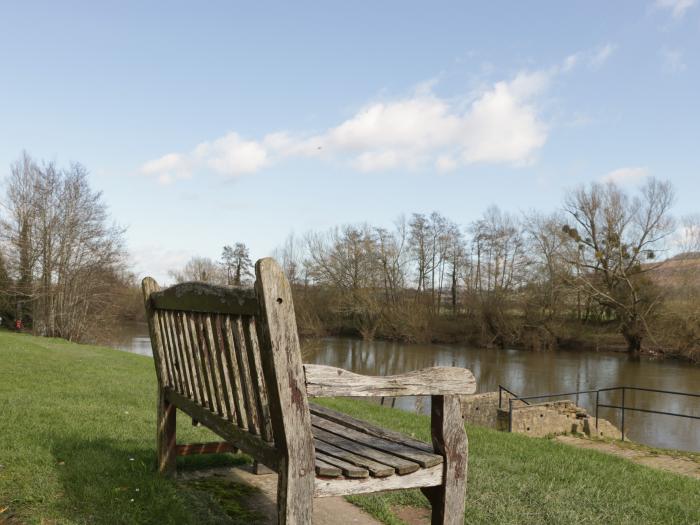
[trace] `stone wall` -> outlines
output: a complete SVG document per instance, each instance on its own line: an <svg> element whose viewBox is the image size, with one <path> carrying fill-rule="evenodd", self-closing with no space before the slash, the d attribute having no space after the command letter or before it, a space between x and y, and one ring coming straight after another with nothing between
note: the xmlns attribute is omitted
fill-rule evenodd
<svg viewBox="0 0 700 525"><path fill-rule="evenodd" d="M599 420L597 430L595 417L590 416L585 409L577 406L572 401L566 400L527 405L518 401L514 402L514 406L512 422L512 431L536 437L542 437L552 435L570 433L581 433L589 436L608 437L620 439L620 431L608 421L603 419ZM511 396L504 392L501 401L502 408L499 408L499 392L494 392L464 396L462 403L463 416L468 423L505 431L509 430L509 405L508 400Z"/></svg>
<svg viewBox="0 0 700 525"><path fill-rule="evenodd" d="M491 428L498 429L499 392L489 392L486 393L463 396L462 401L462 410L463 416L468 423ZM503 407L507 410L508 406L508 399L513 396L503 391L501 403Z"/></svg>
<svg viewBox="0 0 700 525"><path fill-rule="evenodd" d="M585 409L568 400L535 404L518 408L513 410L512 419L512 431L535 437L542 437L559 434L574 433L584 434L590 437L610 437L616 439L620 438L620 431L605 419L598 419L598 426L596 430L596 418L588 414Z"/></svg>

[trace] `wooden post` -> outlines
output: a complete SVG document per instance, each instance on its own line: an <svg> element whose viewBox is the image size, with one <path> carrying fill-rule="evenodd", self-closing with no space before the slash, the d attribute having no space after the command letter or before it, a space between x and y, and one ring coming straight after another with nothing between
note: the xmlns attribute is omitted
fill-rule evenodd
<svg viewBox="0 0 700 525"><path fill-rule="evenodd" d="M256 262L256 291L261 311L260 322L256 324L259 335L263 370L268 390L275 446L283 453L279 466L278 491L278 523L282 525L311 525L315 474L313 438L300 349L290 286L282 270L274 260L267 258Z"/></svg>
<svg viewBox="0 0 700 525"><path fill-rule="evenodd" d="M158 324L158 313L153 307L150 300L150 295L160 289L156 281L149 277L145 277L142 282L142 290L149 328L153 357L158 384L157 401L157 427L156 431L157 463L158 472L164 475L173 475L176 470L176 408L167 400L164 388L167 384L167 373L163 353L164 349Z"/></svg>
<svg viewBox="0 0 700 525"><path fill-rule="evenodd" d="M466 488L468 453L468 443L461 411L461 404L458 395L449 395L445 396L431 396L431 426L433 446L436 452L444 456L444 468L443 485L421 489L431 503L432 509L431 525L460 525L464 522L465 492Z"/></svg>
<svg viewBox="0 0 700 525"><path fill-rule="evenodd" d="M267 467L263 464L256 460L253 463L253 470L254 474L259 475L263 475L274 474L275 472Z"/></svg>
<svg viewBox="0 0 700 525"><path fill-rule="evenodd" d="M157 454L158 472L163 475L168 476L173 476L176 472L176 459L177 455L176 442L176 407L167 400L164 389L159 388L158 396L157 415Z"/></svg>

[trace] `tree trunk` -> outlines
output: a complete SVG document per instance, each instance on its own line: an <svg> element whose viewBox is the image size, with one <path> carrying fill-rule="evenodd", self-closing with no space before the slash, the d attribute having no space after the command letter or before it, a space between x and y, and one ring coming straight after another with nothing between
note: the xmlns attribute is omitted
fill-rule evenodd
<svg viewBox="0 0 700 525"><path fill-rule="evenodd" d="M631 320L624 323L621 328L622 334L627 344L627 349L629 353L634 354L640 353L642 345L643 335L643 329L640 322L635 320Z"/></svg>

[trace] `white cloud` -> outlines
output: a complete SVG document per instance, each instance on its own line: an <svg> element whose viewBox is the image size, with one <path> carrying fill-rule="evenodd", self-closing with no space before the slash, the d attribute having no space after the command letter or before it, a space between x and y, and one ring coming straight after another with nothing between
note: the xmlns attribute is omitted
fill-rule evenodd
<svg viewBox="0 0 700 525"><path fill-rule="evenodd" d="M153 277L162 285L172 281L172 279L169 275L170 270L182 268L190 258L197 254L193 251L185 250L174 250L165 248L161 245L150 244L146 245L139 245L130 247L129 251L131 260L130 267L134 269L137 277L141 278L149 275Z"/></svg>
<svg viewBox="0 0 700 525"><path fill-rule="evenodd" d="M198 145L193 152L193 157L197 160L204 163L219 174L226 176L234 176L257 171L266 165L269 161L266 149L259 142L243 140L237 133L231 132L212 142L205 142Z"/></svg>
<svg viewBox="0 0 700 525"><path fill-rule="evenodd" d="M152 175L157 176L159 183L164 184L168 184L177 179L185 179L191 176L191 165L183 155L176 153L171 153L147 162L141 167L140 172L145 175L151 176Z"/></svg>
<svg viewBox="0 0 700 525"><path fill-rule="evenodd" d="M682 51L673 49L665 49L661 51L661 55L663 59L665 64L665 68L669 71L673 73L680 73L686 70L687 67L684 61Z"/></svg>
<svg viewBox="0 0 700 525"><path fill-rule="evenodd" d="M499 81L473 94L448 99L437 96L432 90L433 82L423 83L410 95L402 98L368 104L348 119L317 135L280 131L267 134L260 140L246 140L234 131L212 141L199 144L189 153L173 153L146 163L141 168L142 174L156 176L164 183L189 175L193 170L208 169L227 177L256 172L274 163L293 157L311 157L340 160L362 171L389 170L399 168L415 169L423 167L436 167L441 170L453 170L460 164L486 163L519 165L529 163L547 140L548 131L538 103L555 71L520 72L509 80Z"/></svg>
<svg viewBox="0 0 700 525"><path fill-rule="evenodd" d="M448 155L442 155L437 158L435 165L438 170L442 172L446 172L454 170L457 166L457 163L455 159Z"/></svg>
<svg viewBox="0 0 700 525"><path fill-rule="evenodd" d="M579 61L580 57L578 53L567 56L562 65L562 69L565 73L573 69Z"/></svg>
<svg viewBox="0 0 700 525"><path fill-rule="evenodd" d="M615 50L615 45L608 43L602 46L591 55L589 59L589 65L593 68L598 68L605 64Z"/></svg>
<svg viewBox="0 0 700 525"><path fill-rule="evenodd" d="M682 18L689 9L696 5L697 0L656 0L654 5L658 8L669 10L673 18L678 19Z"/></svg>
<svg viewBox="0 0 700 525"><path fill-rule="evenodd" d="M647 168L641 167L622 167L624 168L619 168L612 171L602 178L602 182L610 182L621 185L636 184L649 176L650 174Z"/></svg>

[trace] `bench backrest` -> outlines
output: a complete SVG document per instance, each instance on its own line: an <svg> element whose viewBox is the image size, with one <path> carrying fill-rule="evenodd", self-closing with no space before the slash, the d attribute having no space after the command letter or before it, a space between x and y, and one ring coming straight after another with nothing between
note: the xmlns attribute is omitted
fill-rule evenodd
<svg viewBox="0 0 700 525"><path fill-rule="evenodd" d="M267 443L276 443L278 448L287 449L292 433L302 428L302 434L310 433L310 421L298 338L290 287L282 270L271 258L256 262L256 281L254 289L217 286L201 283L182 283L160 291L154 279L146 278L143 285L157 375L161 387L172 389Z"/></svg>

